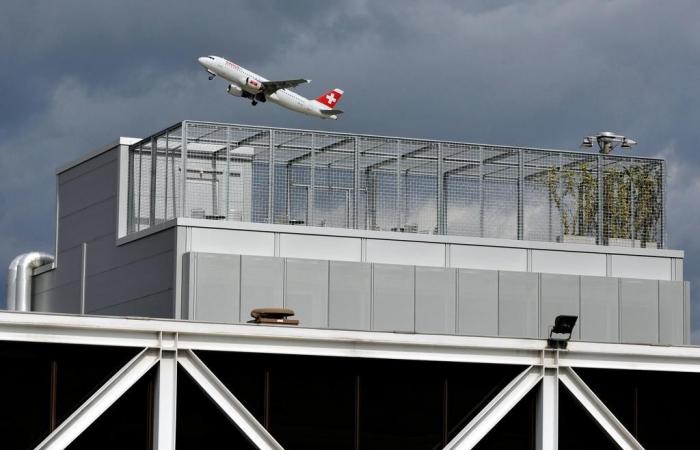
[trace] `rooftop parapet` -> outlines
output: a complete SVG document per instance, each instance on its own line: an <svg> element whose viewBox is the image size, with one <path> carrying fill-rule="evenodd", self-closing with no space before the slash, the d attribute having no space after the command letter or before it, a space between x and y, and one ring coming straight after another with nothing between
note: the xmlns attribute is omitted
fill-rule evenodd
<svg viewBox="0 0 700 450"><path fill-rule="evenodd" d="M129 146L128 233L136 232L177 217L386 231L636 247L665 248L665 162L660 159L442 141L226 124L184 121Z"/></svg>

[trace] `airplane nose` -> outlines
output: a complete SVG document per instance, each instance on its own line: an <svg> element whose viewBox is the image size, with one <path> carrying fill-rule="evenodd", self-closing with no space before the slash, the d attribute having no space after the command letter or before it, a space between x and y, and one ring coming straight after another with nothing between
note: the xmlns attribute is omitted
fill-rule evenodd
<svg viewBox="0 0 700 450"><path fill-rule="evenodd" d="M206 63L207 59L206 57L199 57L198 60L199 64L206 67Z"/></svg>

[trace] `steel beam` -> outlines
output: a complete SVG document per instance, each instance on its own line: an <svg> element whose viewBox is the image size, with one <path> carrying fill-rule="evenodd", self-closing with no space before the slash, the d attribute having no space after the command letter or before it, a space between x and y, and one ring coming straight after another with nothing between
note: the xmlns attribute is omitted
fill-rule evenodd
<svg viewBox="0 0 700 450"><path fill-rule="evenodd" d="M161 354L156 382L155 397L153 450L170 450L176 448L176 416L177 394L177 350L164 350Z"/></svg>
<svg viewBox="0 0 700 450"><path fill-rule="evenodd" d="M36 447L37 450L50 449L64 449L71 443L134 384L154 366L159 361L159 353L157 349L144 349L122 368L45 439Z"/></svg>
<svg viewBox="0 0 700 450"><path fill-rule="evenodd" d="M184 351L177 360L194 380L250 441L260 449L282 450L283 448L267 431L243 405L192 351Z"/></svg>
<svg viewBox="0 0 700 450"><path fill-rule="evenodd" d="M536 424L537 428L536 433L536 448L539 450L558 450L558 424L559 410L558 406L559 390L558 372L557 368L545 368L543 378L538 391Z"/></svg>
<svg viewBox="0 0 700 450"><path fill-rule="evenodd" d="M641 445L594 393L572 369L568 368L564 368L560 370L559 378L562 382L610 437L616 442L619 447L625 450L644 450Z"/></svg>
<svg viewBox="0 0 700 450"><path fill-rule="evenodd" d="M486 405L467 426L460 431L446 446L444 450L466 450L474 448L489 431L542 379L542 368L535 366L530 366L522 372L513 380Z"/></svg>

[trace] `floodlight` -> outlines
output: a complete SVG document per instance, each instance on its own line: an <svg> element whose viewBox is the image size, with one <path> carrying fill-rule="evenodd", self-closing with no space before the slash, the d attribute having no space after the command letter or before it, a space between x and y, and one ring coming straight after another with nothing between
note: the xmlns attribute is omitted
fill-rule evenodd
<svg viewBox="0 0 700 450"><path fill-rule="evenodd" d="M569 315L560 315L555 318L554 326L551 328L548 340L548 346L551 348L560 348L565 349L570 338L573 330L579 316ZM553 337L554 334L563 335L567 335L564 337Z"/></svg>
<svg viewBox="0 0 700 450"><path fill-rule="evenodd" d="M590 148L593 146L592 139L591 137L587 136L588 137L584 137L581 146L581 148Z"/></svg>
<svg viewBox="0 0 700 450"><path fill-rule="evenodd" d="M619 146L622 148L630 148L638 143L635 141L624 136L607 131L601 132L596 135L588 136L584 137L580 148L591 148L593 145L593 141L597 142L599 149L599 153L604 154L608 154L612 152L615 147Z"/></svg>
<svg viewBox="0 0 700 450"><path fill-rule="evenodd" d="M637 144L637 142L631 139L624 137L621 146L621 148L630 148L635 145Z"/></svg>

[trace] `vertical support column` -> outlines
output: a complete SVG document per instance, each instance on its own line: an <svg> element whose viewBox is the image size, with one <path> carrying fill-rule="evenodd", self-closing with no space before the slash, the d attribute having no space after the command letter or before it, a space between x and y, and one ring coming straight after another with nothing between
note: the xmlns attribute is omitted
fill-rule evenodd
<svg viewBox="0 0 700 450"><path fill-rule="evenodd" d="M157 185L156 181L157 173L156 169L157 167L157 138L153 137L150 142L151 152L150 182L149 203L149 226L155 225L156 203L156 189Z"/></svg>
<svg viewBox="0 0 700 450"><path fill-rule="evenodd" d="M316 150L316 137L315 133L312 133L311 138L311 155L310 184L307 193L307 226L313 226L314 220L315 198L315 186Z"/></svg>
<svg viewBox="0 0 700 450"><path fill-rule="evenodd" d="M597 245L605 245L604 226L604 220L605 216L604 205L604 184L603 161L603 156L599 154L597 157L597 220Z"/></svg>
<svg viewBox="0 0 700 450"><path fill-rule="evenodd" d="M153 450L167 450L176 448L176 414L177 392L177 350L163 350L161 354L157 375L155 394L154 425L154 435Z"/></svg>
<svg viewBox="0 0 700 450"><path fill-rule="evenodd" d="M403 198L401 186L401 149L400 142L398 139L395 144L395 155L396 159L395 176L396 177L395 184L395 209L396 221L395 223L396 231L401 231L401 227L403 222L402 211L402 198Z"/></svg>
<svg viewBox="0 0 700 450"><path fill-rule="evenodd" d="M274 220L275 184L275 169L274 146L274 130L270 130L268 138L268 157L269 161L268 178L268 208L267 213L268 219L268 223L273 224ZM288 200L288 206L287 215L289 215L289 198ZM289 197L289 185L288 187L288 196Z"/></svg>
<svg viewBox="0 0 700 450"><path fill-rule="evenodd" d="M536 428L536 450L558 450L558 395L559 391L558 368L545 368L543 378L539 388L537 399Z"/></svg>
<svg viewBox="0 0 700 450"><path fill-rule="evenodd" d="M181 130L181 153L182 169L181 182L182 186L181 191L181 208L180 217L188 217L189 213L186 211L187 203L187 159L188 157L187 152L188 128L188 122L183 120Z"/></svg>
<svg viewBox="0 0 700 450"><path fill-rule="evenodd" d="M518 150L518 172L517 195L517 239L520 240L524 239L524 159L522 150Z"/></svg>
<svg viewBox="0 0 700 450"><path fill-rule="evenodd" d="M479 166L478 170L479 182L479 200L480 204L479 221L480 236L484 237L485 202L484 189L484 152L483 147L479 146Z"/></svg>
<svg viewBox="0 0 700 450"><path fill-rule="evenodd" d="M81 274L80 299L80 314L83 315L85 314L86 290L86 281L87 259L87 243L83 241L82 245Z"/></svg>
<svg viewBox="0 0 700 450"><path fill-rule="evenodd" d="M169 131L164 134L165 140L165 166L164 171L165 175L164 184L163 209L163 218L165 222L169 219L168 212L168 195L169 171Z"/></svg>
<svg viewBox="0 0 700 450"><path fill-rule="evenodd" d="M660 228L658 238L658 248L666 248L666 235L665 237L666 229L666 221L667 179L666 160L660 162L661 164L659 186L661 190L661 203Z"/></svg>
<svg viewBox="0 0 700 450"><path fill-rule="evenodd" d="M445 205L444 198L445 194L444 191L443 178L444 174L443 161L442 146L439 142L437 145L437 169L436 173L437 189L437 234L444 235L445 233Z"/></svg>
<svg viewBox="0 0 700 450"><path fill-rule="evenodd" d="M230 126L226 126L226 136L225 159L225 163L226 167L224 176L225 176L224 182L225 186L225 210L223 214L227 221L231 219L230 214L231 207L230 204L230 187L231 169L230 164L231 156L230 158L231 148L231 131Z"/></svg>
<svg viewBox="0 0 700 450"><path fill-rule="evenodd" d="M357 135L353 139L353 201L352 222L354 230L359 228L358 218L359 210L359 197L360 178L359 167L359 151L357 139Z"/></svg>

